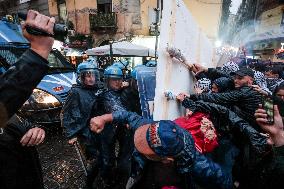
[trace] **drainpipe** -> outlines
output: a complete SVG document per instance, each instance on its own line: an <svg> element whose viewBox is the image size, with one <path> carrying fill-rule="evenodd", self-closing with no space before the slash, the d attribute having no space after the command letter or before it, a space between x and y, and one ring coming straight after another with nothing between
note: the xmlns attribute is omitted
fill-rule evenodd
<svg viewBox="0 0 284 189"><path fill-rule="evenodd" d="M155 60L157 63L157 55L158 41L158 35L159 37L158 33L158 29L159 17L160 7L159 9L160 3L159 5L160 0L157 0L157 6L155 10L156 12L156 16L155 31L156 40L155 45Z"/></svg>
<svg viewBox="0 0 284 189"><path fill-rule="evenodd" d="M72 1L74 2L74 6L75 20L75 30L77 34L77 19L76 6L76 2L75 1L77 0Z"/></svg>

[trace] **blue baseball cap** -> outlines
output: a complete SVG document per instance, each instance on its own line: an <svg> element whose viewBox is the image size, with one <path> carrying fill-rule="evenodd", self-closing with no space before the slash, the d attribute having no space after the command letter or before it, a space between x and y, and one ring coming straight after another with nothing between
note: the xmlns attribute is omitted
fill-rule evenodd
<svg viewBox="0 0 284 189"><path fill-rule="evenodd" d="M148 156L157 155L161 157L177 157L181 155L186 157L184 159L190 159L191 162L194 158L195 154L195 147L193 139L191 135L185 130L180 127L172 121L166 120L163 120L149 124L143 125L136 129L134 136L134 143L137 150L142 154Z"/></svg>

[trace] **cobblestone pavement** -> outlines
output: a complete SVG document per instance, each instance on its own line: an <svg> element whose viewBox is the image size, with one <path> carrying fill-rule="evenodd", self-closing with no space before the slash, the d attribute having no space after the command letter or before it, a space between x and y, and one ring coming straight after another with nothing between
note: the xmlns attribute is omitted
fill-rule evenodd
<svg viewBox="0 0 284 189"><path fill-rule="evenodd" d="M66 137L63 136L62 131L59 126L53 126L52 129L46 129L46 138L44 143L38 147L40 158L42 165L44 179L45 189L78 189L83 187L84 183L85 177L81 163L74 147L68 144Z"/></svg>

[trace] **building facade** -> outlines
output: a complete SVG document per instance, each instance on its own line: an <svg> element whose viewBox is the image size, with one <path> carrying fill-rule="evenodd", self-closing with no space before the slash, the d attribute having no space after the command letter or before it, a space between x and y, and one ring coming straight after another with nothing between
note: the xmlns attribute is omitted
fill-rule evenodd
<svg viewBox="0 0 284 189"><path fill-rule="evenodd" d="M49 14L48 0L0 0L0 16L4 16L8 14L15 14L18 12L26 12L30 9L36 10L41 13L46 15L50 15Z"/></svg>
<svg viewBox="0 0 284 189"><path fill-rule="evenodd" d="M203 1L197 0L184 0L185 3L201 29L213 43L216 39L217 41L219 29L222 13L222 8L223 0L201 0Z"/></svg>
<svg viewBox="0 0 284 189"><path fill-rule="evenodd" d="M246 43L246 47L249 53L258 58L265 60L269 60L277 62L283 62L283 58L282 54L284 50L283 48L284 38L284 0L270 0L272 1L264 0L259 0L257 4L256 15L255 33L251 36L250 42Z"/></svg>
<svg viewBox="0 0 284 189"><path fill-rule="evenodd" d="M50 15L56 17L56 19L68 25L70 30L74 30L75 35L79 36L92 37L92 46L99 46L107 43L111 40L129 39L138 35L147 36L151 35L151 28L153 28L153 22L155 22L155 13L154 8L156 7L157 1L141 0L130 0L132 1L124 0L48 0Z"/></svg>

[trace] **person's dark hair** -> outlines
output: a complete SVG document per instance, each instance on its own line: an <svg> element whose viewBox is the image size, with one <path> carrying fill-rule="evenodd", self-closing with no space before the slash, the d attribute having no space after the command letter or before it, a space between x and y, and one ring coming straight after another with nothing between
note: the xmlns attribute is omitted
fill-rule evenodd
<svg viewBox="0 0 284 189"><path fill-rule="evenodd" d="M212 82L218 87L218 91L219 93L226 92L230 91L234 89L234 81L232 79L225 77L221 77L216 79Z"/></svg>
<svg viewBox="0 0 284 189"><path fill-rule="evenodd" d="M266 69L266 68L265 64L264 64L260 62L259 62L255 64L254 65L253 69L256 71L264 72Z"/></svg>
<svg viewBox="0 0 284 189"><path fill-rule="evenodd" d="M273 93L273 96L277 98L275 99L277 100L273 102L277 105L280 112L280 114L283 118L284 116L284 101L279 98L276 97L276 93L277 93L281 90L284 90L284 82L282 82L278 85L277 85Z"/></svg>
<svg viewBox="0 0 284 189"><path fill-rule="evenodd" d="M284 81L282 82L278 85L276 87L273 93L275 96L277 92L278 93L280 90L284 90Z"/></svg>
<svg viewBox="0 0 284 189"><path fill-rule="evenodd" d="M278 66L273 66L275 67L268 67L267 66L266 71L271 71L273 75L274 74L278 74L279 75L279 79L282 75L282 68Z"/></svg>

